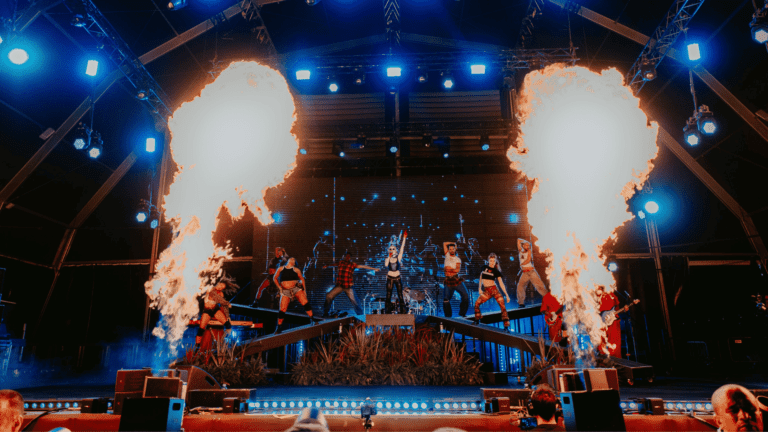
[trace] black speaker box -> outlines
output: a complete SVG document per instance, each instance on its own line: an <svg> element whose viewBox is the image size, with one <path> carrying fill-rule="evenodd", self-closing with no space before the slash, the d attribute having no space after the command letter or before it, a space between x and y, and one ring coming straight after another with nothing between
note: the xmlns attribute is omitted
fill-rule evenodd
<svg viewBox="0 0 768 432"><path fill-rule="evenodd" d="M106 413L108 409L109 398L90 398L88 399L83 399L81 402L81 413Z"/></svg>
<svg viewBox="0 0 768 432"><path fill-rule="evenodd" d="M182 395L183 383L180 378L158 377L146 377L143 395L144 398L153 397L180 398Z"/></svg>
<svg viewBox="0 0 768 432"><path fill-rule="evenodd" d="M488 400L492 398L505 397L509 398L510 404L512 406L525 406L530 398L532 390L528 389L516 389L502 388L498 389L490 388L481 388L482 398L484 400Z"/></svg>
<svg viewBox="0 0 768 432"><path fill-rule="evenodd" d="M231 414L245 412L247 411L247 405L248 401L237 397L229 397L223 399L222 408L222 412L226 414Z"/></svg>
<svg viewBox="0 0 768 432"><path fill-rule="evenodd" d="M190 409L198 407L223 407L224 400L227 398L239 398L243 400L250 400L256 398L256 389L212 389L208 390L195 390L187 392L187 405Z"/></svg>
<svg viewBox="0 0 768 432"><path fill-rule="evenodd" d="M152 375L151 369L129 370L121 370L123 369L117 371L115 390L117 392L126 392L143 391L146 377Z"/></svg>
<svg viewBox="0 0 768 432"><path fill-rule="evenodd" d="M659 398L647 398L642 401L642 404L640 408L640 412L644 414L657 415L665 415L664 401Z"/></svg>
<svg viewBox="0 0 768 432"><path fill-rule="evenodd" d="M184 400L177 398L143 398L139 399L129 398L125 400L119 425L119 431L181 431L184 409Z"/></svg>
<svg viewBox="0 0 768 432"><path fill-rule="evenodd" d="M564 418L565 426L567 431L626 431L623 414L620 405L620 398L617 390L599 390L591 392L561 392L560 397Z"/></svg>
<svg viewBox="0 0 768 432"><path fill-rule="evenodd" d="M207 389L221 389L220 384L209 374L201 368L194 366L185 365L183 366L177 366L176 369L188 371L187 386L187 391Z"/></svg>
<svg viewBox="0 0 768 432"><path fill-rule="evenodd" d="M132 392L116 392L115 394L113 406L113 414L120 415L122 411L124 404L125 400L129 398L143 398L143 391L134 391Z"/></svg>

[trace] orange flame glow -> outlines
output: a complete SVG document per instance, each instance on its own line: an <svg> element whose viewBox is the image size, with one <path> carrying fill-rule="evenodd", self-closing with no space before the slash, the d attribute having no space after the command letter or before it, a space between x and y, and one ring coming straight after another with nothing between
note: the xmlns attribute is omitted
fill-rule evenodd
<svg viewBox="0 0 768 432"><path fill-rule="evenodd" d="M212 240L218 223L217 217L223 205L235 219L242 217L247 206L264 225L273 221L263 199L267 190L282 183L293 171L299 144L291 131L295 116L293 98L282 75L269 67L253 62L234 62L226 69L193 100L182 105L169 121L172 156L179 169L163 203L166 219L171 225L175 236L170 246L160 254L156 275L145 284L146 291L163 316L163 322L152 331L154 335L166 339L174 353L189 320L200 311L196 297L211 288L221 274L223 259L230 256L230 247L217 247Z"/></svg>
<svg viewBox="0 0 768 432"><path fill-rule="evenodd" d="M639 107L639 101L623 83L623 75L613 68L597 74L585 68L553 65L542 70L528 73L517 106L522 129L516 145L507 152L513 168L536 180L528 207L528 217L540 248L547 256L547 271L553 295L564 300L566 307L564 318L571 334L588 334L593 347L598 347L605 337L605 328L598 312L599 306L591 294L597 285L605 286L608 293L616 288L612 274L604 267L601 249L606 240L616 237L616 229L631 218L627 202L647 179L658 151L656 140L658 124L648 122L647 116ZM580 359L590 353L582 352L572 336L571 343Z"/></svg>

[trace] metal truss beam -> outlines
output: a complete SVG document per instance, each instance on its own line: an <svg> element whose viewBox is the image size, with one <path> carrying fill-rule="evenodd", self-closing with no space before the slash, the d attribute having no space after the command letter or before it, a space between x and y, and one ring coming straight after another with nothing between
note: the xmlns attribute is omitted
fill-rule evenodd
<svg viewBox="0 0 768 432"><path fill-rule="evenodd" d="M538 351L539 345L539 339L534 336L516 333L509 333L499 328L477 325L473 325L471 321L459 318L450 318L430 316L426 319L429 324L442 325L447 330L460 334L476 338L486 342L496 343L505 346L536 354L542 354ZM549 348L554 345L548 340L544 340L545 346Z"/></svg>
<svg viewBox="0 0 768 432"><path fill-rule="evenodd" d="M257 32L256 38L259 43L267 46L267 56L277 56L277 51L267 28L261 15L260 11L261 7L257 1L251 0L243 0L241 5L242 15L247 22L254 23L254 28Z"/></svg>
<svg viewBox="0 0 768 432"><path fill-rule="evenodd" d="M727 104L756 132L760 135L763 140L768 141L768 127L760 119L758 115L754 113L712 76L706 69L700 65L693 68L693 72L715 93ZM554 4L579 15L603 27L638 43L644 45L649 44L652 39L645 35L606 17L579 5L566 0L547 0ZM669 48L666 52L667 56L685 65L686 63L683 56L678 54L676 50Z"/></svg>
<svg viewBox="0 0 768 432"><path fill-rule="evenodd" d="M400 22L400 13L399 0L383 0L386 31L386 36L389 43L390 53L400 46L400 38L401 36L400 31L401 27Z"/></svg>
<svg viewBox="0 0 768 432"><path fill-rule="evenodd" d="M626 81L635 94L639 93L646 82L642 76L641 69L644 61L651 62L656 68L661 63L670 47L674 44L680 34L686 30L689 22L700 8L705 0L674 0L673 4L667 13L665 18L655 30L653 34L630 69L626 76Z"/></svg>
<svg viewBox="0 0 768 432"><path fill-rule="evenodd" d="M40 0L42 1L33 2L30 7L25 10L13 23L13 31L18 33L22 32L47 10L63 2L60 0Z"/></svg>
<svg viewBox="0 0 768 432"><path fill-rule="evenodd" d="M544 0L530 0L527 10L522 22L516 46L518 48L526 48L529 44L526 43L533 40L534 20L541 15L544 2Z"/></svg>

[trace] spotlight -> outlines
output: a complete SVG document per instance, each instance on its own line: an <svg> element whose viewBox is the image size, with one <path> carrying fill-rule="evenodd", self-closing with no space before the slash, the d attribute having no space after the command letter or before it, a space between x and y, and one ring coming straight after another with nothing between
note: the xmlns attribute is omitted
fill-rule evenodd
<svg viewBox="0 0 768 432"><path fill-rule="evenodd" d="M695 146L699 144L701 140L701 135L697 127L697 123L695 118L691 117L688 120L683 130L684 132L684 141L691 146Z"/></svg>
<svg viewBox="0 0 768 432"><path fill-rule="evenodd" d="M485 151L489 150L490 146L490 142L489 137L487 134L482 134L480 137L480 141L479 143L482 150Z"/></svg>
<svg viewBox="0 0 768 432"><path fill-rule="evenodd" d="M312 6L316 5L321 2L321 0L306 0L306 3L311 6Z"/></svg>
<svg viewBox="0 0 768 432"><path fill-rule="evenodd" d="M149 95L148 91L142 88L140 88L136 91L135 95L136 99L143 101L148 99Z"/></svg>
<svg viewBox="0 0 768 432"><path fill-rule="evenodd" d="M80 28L84 27L87 25L87 21L85 17L84 16L80 14L75 14L70 22L72 26Z"/></svg>
<svg viewBox="0 0 768 432"><path fill-rule="evenodd" d="M697 61L701 59L701 55L700 48L698 43L691 43L687 45L687 49L688 55L690 61Z"/></svg>
<svg viewBox="0 0 768 432"><path fill-rule="evenodd" d="M450 153L447 152L443 153L443 157L446 158L450 157L449 156L449 154Z"/></svg>
<svg viewBox="0 0 768 432"><path fill-rule="evenodd" d="M151 229L156 229L159 225L160 214L159 213L156 208L153 208L150 213L149 220L149 225Z"/></svg>
<svg viewBox="0 0 768 432"><path fill-rule="evenodd" d="M103 151L103 143L100 135L98 132L92 131L91 134L91 143L90 147L87 152L90 158L96 159L102 155Z"/></svg>
<svg viewBox="0 0 768 432"><path fill-rule="evenodd" d="M187 0L172 0L168 2L167 7L170 10L177 10L185 7L189 4Z"/></svg>
<svg viewBox="0 0 768 432"><path fill-rule="evenodd" d="M432 135L424 135L422 138L422 144L423 146L428 148L432 145L433 139Z"/></svg>
<svg viewBox="0 0 768 432"><path fill-rule="evenodd" d="M402 73L402 68L397 66L390 66L392 67L387 67L386 71L387 77L401 77Z"/></svg>
<svg viewBox="0 0 768 432"><path fill-rule="evenodd" d="M301 81L302 80L309 80L311 75L311 71L306 69L296 70L296 79Z"/></svg>
<svg viewBox="0 0 768 432"><path fill-rule="evenodd" d="M353 72L353 80L354 84L359 86L365 84L365 74L364 70L356 68Z"/></svg>
<svg viewBox="0 0 768 432"><path fill-rule="evenodd" d="M141 200L141 202L138 210L136 214L136 219L139 223L143 223L144 222L148 219L149 215L149 211L147 203L145 200Z"/></svg>
<svg viewBox="0 0 768 432"><path fill-rule="evenodd" d="M444 88L448 89L452 89L455 83L453 78L451 74L449 73L443 73L442 75L441 73L442 79L442 81Z"/></svg>
<svg viewBox="0 0 768 432"><path fill-rule="evenodd" d="M73 145L76 150L84 150L89 147L90 141L90 131L87 126L82 123L80 123L76 131L74 140Z"/></svg>
<svg viewBox="0 0 768 432"><path fill-rule="evenodd" d="M416 81L419 83L423 84L428 82L428 68L425 66L420 66L418 67L417 68L417 74Z"/></svg>
<svg viewBox="0 0 768 432"><path fill-rule="evenodd" d="M396 155L399 149L399 145L398 140L394 137L392 137L389 141L387 145L387 154L391 156L392 156Z"/></svg>
<svg viewBox="0 0 768 432"><path fill-rule="evenodd" d="M647 60L643 60L640 67L640 73L644 81L650 81L654 80L657 76L657 72L655 66L651 61Z"/></svg>
<svg viewBox="0 0 768 432"><path fill-rule="evenodd" d="M156 146L156 142L155 138L151 137L146 139L146 141L145 148L146 152L151 153L155 151Z"/></svg>
<svg viewBox="0 0 768 432"><path fill-rule="evenodd" d="M98 69L98 61L96 60L88 60L85 74L88 75L92 77L96 76Z"/></svg>
<svg viewBox="0 0 768 432"><path fill-rule="evenodd" d="M472 75L485 74L486 72L486 66L483 64L472 64L470 67L471 73Z"/></svg>
<svg viewBox="0 0 768 432"><path fill-rule="evenodd" d="M333 144L332 149L332 153L340 157L344 157L345 154L342 147L341 143L337 143L339 142Z"/></svg>
<svg viewBox="0 0 768 432"><path fill-rule="evenodd" d="M304 148L300 148L299 151L300 154L305 155L307 154L307 150Z"/></svg>
<svg viewBox="0 0 768 432"><path fill-rule="evenodd" d="M337 83L333 82L331 82L328 88L330 92L334 93L338 91L339 89L339 87Z"/></svg>
<svg viewBox="0 0 768 432"><path fill-rule="evenodd" d="M658 212L659 208L659 205L654 201L647 201L644 207L646 211L650 214L654 214Z"/></svg>
<svg viewBox="0 0 768 432"><path fill-rule="evenodd" d="M706 105L701 105L698 110L696 117L697 126L699 131L700 132L706 135L713 135L717 130L717 124L713 114Z"/></svg>
<svg viewBox="0 0 768 432"><path fill-rule="evenodd" d="M618 267L617 263L613 262L610 262L607 267L609 271L614 272L618 271Z"/></svg>
<svg viewBox="0 0 768 432"><path fill-rule="evenodd" d="M29 58L29 54L24 49L18 48L14 48L9 52L8 57L12 63L17 65L21 65L27 62Z"/></svg>
<svg viewBox="0 0 768 432"><path fill-rule="evenodd" d="M753 40L757 42L762 44L768 42L768 8L764 8L766 7L760 9L753 14L753 19L750 23L750 27Z"/></svg>

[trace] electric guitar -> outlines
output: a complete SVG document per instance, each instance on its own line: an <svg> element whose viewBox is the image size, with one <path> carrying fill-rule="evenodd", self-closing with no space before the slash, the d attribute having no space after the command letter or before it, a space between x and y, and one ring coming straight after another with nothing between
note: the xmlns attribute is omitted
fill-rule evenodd
<svg viewBox="0 0 768 432"><path fill-rule="evenodd" d="M641 301L638 299L633 300L633 301L622 308L617 310L610 310L602 312L601 316L606 326L609 326L613 324L617 318L619 313L622 313L628 311L630 307L636 305Z"/></svg>
<svg viewBox="0 0 768 432"><path fill-rule="evenodd" d="M568 334L567 330L563 328L561 317L556 310L543 315L547 325L551 328L556 325L562 327L558 329L558 333L561 338L567 338ZM562 310L562 306L559 310L561 312Z"/></svg>

